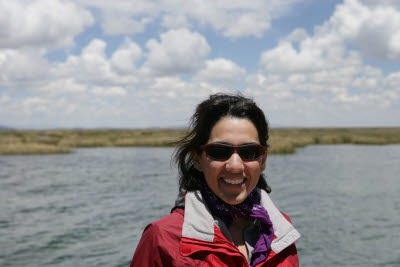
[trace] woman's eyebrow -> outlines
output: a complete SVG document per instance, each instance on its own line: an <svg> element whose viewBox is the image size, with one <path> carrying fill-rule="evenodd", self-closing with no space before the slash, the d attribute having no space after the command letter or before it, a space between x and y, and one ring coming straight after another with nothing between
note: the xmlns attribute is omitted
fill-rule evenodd
<svg viewBox="0 0 400 267"><path fill-rule="evenodd" d="M210 143L213 144L223 144L230 145L230 143L222 141L217 141L215 142Z"/></svg>
<svg viewBox="0 0 400 267"><path fill-rule="evenodd" d="M221 141L215 141L217 142L213 142L209 144L221 144L233 146L232 144L227 142ZM248 142L246 143L241 144L238 146L248 145L259 144L255 142Z"/></svg>

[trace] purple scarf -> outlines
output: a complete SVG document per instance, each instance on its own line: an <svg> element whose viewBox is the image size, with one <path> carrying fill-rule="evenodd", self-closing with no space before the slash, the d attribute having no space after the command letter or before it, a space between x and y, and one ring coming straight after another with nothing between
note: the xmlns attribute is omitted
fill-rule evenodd
<svg viewBox="0 0 400 267"><path fill-rule="evenodd" d="M233 222L233 218L244 217L252 219L257 219L261 224L259 238L254 247L251 257L251 266L255 266L266 259L268 255L268 251L274 237L273 225L265 208L259 205L260 201L260 197L256 188L254 189L242 203L235 205L228 204L219 198L211 191L205 182L201 191L201 192L206 203L212 214L222 219L229 230Z"/></svg>

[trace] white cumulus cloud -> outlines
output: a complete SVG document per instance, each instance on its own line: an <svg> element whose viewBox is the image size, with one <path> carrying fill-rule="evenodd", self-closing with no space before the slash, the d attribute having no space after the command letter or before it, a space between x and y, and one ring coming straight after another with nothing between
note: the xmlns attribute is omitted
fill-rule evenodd
<svg viewBox="0 0 400 267"><path fill-rule="evenodd" d="M131 34L145 31L148 25L161 19L163 26L169 29L175 29L185 27L193 26L193 24L210 26L227 37L236 38L251 36L261 37L271 26L271 21L290 10L300 0L261 0L245 1L237 0L233 1L221 0L207 0L199 1L177 0L145 0L127 1L123 0L105 1L84 0L74 2L87 7L95 8L101 12L103 18L102 25L103 30L108 34Z"/></svg>
<svg viewBox="0 0 400 267"><path fill-rule="evenodd" d="M24 48L19 49L0 49L0 86L15 87L25 87L34 86L35 84L44 82L48 77L48 71L50 67L50 63L44 58L44 49Z"/></svg>
<svg viewBox="0 0 400 267"><path fill-rule="evenodd" d="M72 46L74 43L74 37L79 33L83 31L85 27L94 23L94 19L89 11L71 2L56 0L15 0L11 1L5 0L0 0L0 48L37 47L55 47Z"/></svg>
<svg viewBox="0 0 400 267"><path fill-rule="evenodd" d="M368 6L357 0L345 0L344 3L338 6L329 21L318 29L320 35L336 35L345 41L360 47L364 54L369 57L374 59L391 61L400 59L400 11L393 6L383 2L376 2L375 5Z"/></svg>
<svg viewBox="0 0 400 267"><path fill-rule="evenodd" d="M192 73L203 67L205 58L207 57L211 49L204 37L198 33L190 31L186 29L179 29L177 30L171 30L165 33L161 34L160 41L155 40L153 39L147 42L146 46L149 50L147 61L144 66L156 73L166 75L171 75L181 73Z"/></svg>
<svg viewBox="0 0 400 267"><path fill-rule="evenodd" d="M127 37L124 42L112 55L111 60L111 67L121 74L128 74L134 72L136 68L134 63L142 57L142 50L140 46L133 42Z"/></svg>
<svg viewBox="0 0 400 267"><path fill-rule="evenodd" d="M115 86L109 87L103 87L97 86L92 89L92 93L96 95L103 96L122 96L126 95L126 92L123 88Z"/></svg>
<svg viewBox="0 0 400 267"><path fill-rule="evenodd" d="M278 119L292 125L314 125L325 118L329 118L331 124L346 125L371 125L373 120L378 124L395 124L398 119L394 118L392 114L394 110L399 110L397 102L400 96L399 91L399 77L398 73L385 74L381 69L365 64L365 57L385 61L398 61L400 57L399 51L400 44L397 40L400 30L400 15L399 10L382 2L368 5L358 0L346 0L338 5L330 18L323 24L315 27L313 34L308 34L303 28L295 29L287 36L281 39L277 46L262 53L259 64L260 68L258 75L250 75L247 80L248 87L246 91L263 99L263 104L271 110ZM302 115L302 121L297 121L290 117L290 112L295 112Z"/></svg>
<svg viewBox="0 0 400 267"><path fill-rule="evenodd" d="M305 126L360 126L399 125L400 73L393 66L399 59L399 5L394 1L346 0L337 5L331 16L313 30L297 28L279 40L256 39L252 37L263 37L276 20L300 1L294 0L258 0L250 1L206 0L202 1L162 0L109 1L103 0L24 0L10 1L0 0L0 124L18 127L86 127L113 126L117 127L184 126L198 103L212 93L233 91L238 88L255 99L271 119L272 125ZM389 67L385 69L365 58L388 62ZM259 55L259 70L252 60ZM247 57L248 49L256 49ZM259 49L265 43L270 48ZM73 47L75 40L80 47ZM252 41L251 48L246 45Z"/></svg>
<svg viewBox="0 0 400 267"><path fill-rule="evenodd" d="M222 58L217 58L212 60L207 60L205 68L201 70L195 75L194 80L205 81L213 83L214 82L226 84L227 82L232 84L241 80L246 72L246 70L230 60Z"/></svg>

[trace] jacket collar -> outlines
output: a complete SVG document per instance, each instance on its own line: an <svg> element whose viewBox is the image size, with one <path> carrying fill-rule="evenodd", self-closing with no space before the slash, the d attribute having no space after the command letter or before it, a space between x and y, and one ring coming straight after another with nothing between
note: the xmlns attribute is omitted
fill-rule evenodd
<svg viewBox="0 0 400 267"><path fill-rule="evenodd" d="M189 191L185 196L181 195L177 197L176 206L180 206L184 205L184 219L182 231L182 237L200 240L208 242L213 242L215 237L214 226L217 226L227 239L231 240L228 230L222 220L213 217L201 195L200 191ZM258 189L259 193L261 194L260 205L266 209L273 224L274 232L276 237L271 244L271 249L276 253L278 253L295 242L300 236L297 230L286 219L273 203L268 194L264 190Z"/></svg>

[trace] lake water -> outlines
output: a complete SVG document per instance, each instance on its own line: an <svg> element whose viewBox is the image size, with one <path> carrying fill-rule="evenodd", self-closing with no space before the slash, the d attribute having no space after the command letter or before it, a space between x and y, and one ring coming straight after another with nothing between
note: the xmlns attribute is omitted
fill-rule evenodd
<svg viewBox="0 0 400 267"><path fill-rule="evenodd" d="M0 266L128 266L145 225L169 213L177 193L177 173L170 161L173 148L92 148L78 149L76 154L39 156L0 156ZM400 266L400 145L372 146L338 145L332 146L318 145L299 149L293 155L269 155L266 174L272 189L271 197L278 208L289 215L302 236L297 243L301 266Z"/></svg>

